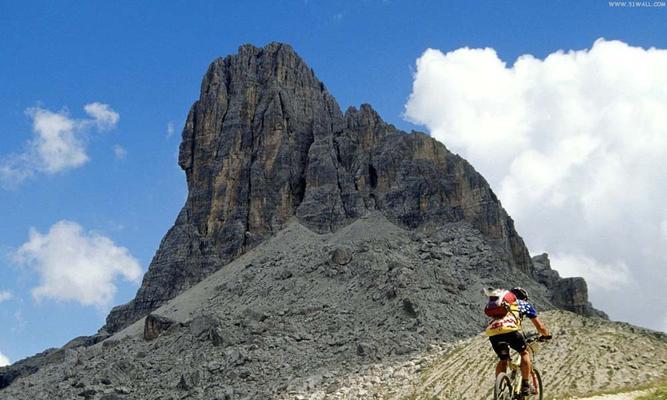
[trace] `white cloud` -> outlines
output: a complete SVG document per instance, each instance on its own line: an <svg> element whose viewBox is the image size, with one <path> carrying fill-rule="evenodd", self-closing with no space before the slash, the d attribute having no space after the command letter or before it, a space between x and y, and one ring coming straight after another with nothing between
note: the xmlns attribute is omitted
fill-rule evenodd
<svg viewBox="0 0 667 400"><path fill-rule="evenodd" d="M175 125L173 121L169 121L167 124L166 131L167 132L166 137L169 138L175 133Z"/></svg>
<svg viewBox="0 0 667 400"><path fill-rule="evenodd" d="M11 292L7 290L2 290L4 291L0 291L0 303L9 300L13 297Z"/></svg>
<svg viewBox="0 0 667 400"><path fill-rule="evenodd" d="M14 316L15 322L13 328L12 326L12 331L16 333L20 333L23 332L27 324L27 322L24 316L23 317L23 312L20 308L19 310L15 311Z"/></svg>
<svg viewBox="0 0 667 400"><path fill-rule="evenodd" d="M89 160L85 150L84 138L76 134L78 123L64 113L55 113L45 109L37 108L31 108L26 112L33 120L33 130L36 135L30 143L34 165L32 166L51 174L81 166Z"/></svg>
<svg viewBox="0 0 667 400"><path fill-rule="evenodd" d="M556 266L561 276L566 277L584 277L592 290L604 290L608 291L621 290L629 286L632 282L630 270L626 264L618 261L613 263L603 264L593 258L583 255L557 254L550 255L551 263Z"/></svg>
<svg viewBox="0 0 667 400"><path fill-rule="evenodd" d="M38 273L40 280L39 286L32 289L33 297L37 300L48 298L60 301L76 301L83 305L93 305L102 308L110 304L116 291L115 280L118 276L130 281L137 281L141 275L141 269L137 261L126 248L117 246L109 238L90 232L85 232L79 224L64 220L52 225L47 234L42 234L34 229L30 230L29 239L13 254L17 264L29 266Z"/></svg>
<svg viewBox="0 0 667 400"><path fill-rule="evenodd" d="M592 298L603 301L610 285L632 285L632 280L609 281L604 273L627 275L631 269L636 282L645 283L648 292L656 295L667 283L663 248L667 239L667 211L663 203L667 197L667 170L664 166L667 155L667 73L667 50L632 47L622 42L599 39L590 49L577 51L556 51L542 60L529 55L520 56L511 67L500 59L494 49L460 49L446 53L430 48L418 59L412 93L406 105L405 116L412 121L426 125L433 136L470 161L487 179L517 223L518 229L531 248L563 255L560 260L568 265L553 264L556 269L566 268L589 274ZM612 316L633 320L636 307L628 305L625 309L608 310Z"/></svg>
<svg viewBox="0 0 667 400"><path fill-rule="evenodd" d="M119 145L114 145L113 149L114 155L116 159L121 160L125 159L127 155L127 150L121 146Z"/></svg>
<svg viewBox="0 0 667 400"><path fill-rule="evenodd" d="M113 128L118 122L120 118L119 114L113 110L109 105L97 102L84 105L84 111L94 119L86 121L88 123L93 123L101 130L105 130Z"/></svg>
<svg viewBox="0 0 667 400"><path fill-rule="evenodd" d="M0 367L6 366L11 364L11 363L8 357L7 357L3 354L0 351Z"/></svg>
<svg viewBox="0 0 667 400"><path fill-rule="evenodd" d="M26 113L32 120L33 137L27 142L25 151L21 153L8 155L0 159L0 184L6 187L14 186L38 173L51 174L59 173L82 166L90 160L87 151L87 132L92 129L103 131L115 127L119 120L119 115L107 105L95 102L84 106L84 110L92 118L82 119L77 119L70 117L67 111L54 112L40 107L27 108Z"/></svg>

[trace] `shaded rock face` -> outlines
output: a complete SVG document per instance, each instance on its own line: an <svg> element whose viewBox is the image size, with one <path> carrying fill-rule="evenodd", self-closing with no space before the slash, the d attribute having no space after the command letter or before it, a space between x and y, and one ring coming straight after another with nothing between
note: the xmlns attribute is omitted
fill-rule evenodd
<svg viewBox="0 0 667 400"><path fill-rule="evenodd" d="M420 133L404 133L385 123L369 105L349 109L343 114L335 100L300 57L288 45L273 43L263 48L242 45L238 54L214 61L203 78L200 97L192 106L187 119L180 148L179 164L186 172L189 196L174 225L165 236L133 301L111 310L105 329L109 332L116 332L201 280L277 232L293 217L317 233L337 231L371 210L378 210L394 223L413 229L429 224L463 221L469 222L504 252L505 266L533 275L532 261L510 218L484 179L464 160L427 135Z"/></svg>
<svg viewBox="0 0 667 400"><path fill-rule="evenodd" d="M159 315L153 314L149 314L145 319L144 328L144 332L143 336L145 340L153 340L157 338L160 334L170 328L176 322L170 319Z"/></svg>
<svg viewBox="0 0 667 400"><path fill-rule="evenodd" d="M552 269L548 255L545 253L532 258L534 265L535 276L539 282L545 285L551 292L551 302L558 307L570 311L586 316L593 316L608 319L608 316L603 312L594 308L588 299L587 282L581 277L561 278L556 270Z"/></svg>

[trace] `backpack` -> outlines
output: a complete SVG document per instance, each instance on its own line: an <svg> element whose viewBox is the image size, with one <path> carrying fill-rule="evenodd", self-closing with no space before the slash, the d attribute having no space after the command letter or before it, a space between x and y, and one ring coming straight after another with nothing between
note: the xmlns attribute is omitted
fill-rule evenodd
<svg viewBox="0 0 667 400"><path fill-rule="evenodd" d="M510 310L511 305L516 302L517 298L512 292L503 289L499 289L487 293L488 301L485 307L484 311L487 316L497 319L505 317Z"/></svg>

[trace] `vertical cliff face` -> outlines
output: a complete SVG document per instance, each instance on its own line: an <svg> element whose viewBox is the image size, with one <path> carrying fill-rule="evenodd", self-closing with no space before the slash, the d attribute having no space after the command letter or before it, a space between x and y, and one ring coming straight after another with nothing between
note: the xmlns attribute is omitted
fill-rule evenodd
<svg viewBox="0 0 667 400"><path fill-rule="evenodd" d="M608 320L608 316L603 312L594 308L588 299L588 287L586 281L580 277L561 278L558 272L552 268L547 254L543 253L532 258L534 266L534 276L538 282L550 289L551 295L550 301L556 306L566 310L574 312L581 315L599 317Z"/></svg>
<svg viewBox="0 0 667 400"><path fill-rule="evenodd" d="M127 304L113 309L107 320L106 330L113 333L133 322L282 229L290 218L296 218L311 230L322 233L335 231L372 210L378 210L396 224L413 229L431 223L467 221L505 253L506 268L517 268L530 276L534 273L531 259L510 218L484 179L464 160L427 135L401 132L388 124L367 104L342 113L335 100L300 57L288 45L273 43L263 48L242 45L238 54L213 61L203 80L200 97L191 107L183 133L179 163L186 173L189 192L188 198L174 225L163 239L135 299Z"/></svg>

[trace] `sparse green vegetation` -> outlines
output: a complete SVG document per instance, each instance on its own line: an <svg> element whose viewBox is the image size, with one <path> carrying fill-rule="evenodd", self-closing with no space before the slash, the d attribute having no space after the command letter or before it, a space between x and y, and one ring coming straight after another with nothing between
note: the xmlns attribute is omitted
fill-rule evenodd
<svg viewBox="0 0 667 400"><path fill-rule="evenodd" d="M637 398L636 400L667 400L667 385L662 385L654 392Z"/></svg>
<svg viewBox="0 0 667 400"><path fill-rule="evenodd" d="M632 393L638 391L643 391L649 389L653 389L657 388L656 391L650 393L636 398L635 400L667 400L667 385L664 381L656 386L655 382L651 384L632 387L625 387L608 390L602 390L586 393L588 397L619 394L628 393ZM576 396L575 398L581 398L581 394L571 393L566 392L558 395L549 395L545 396L545 400L557 400L570 399Z"/></svg>

